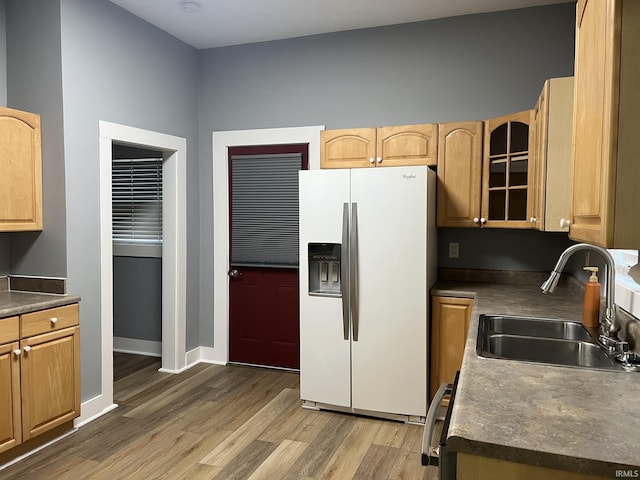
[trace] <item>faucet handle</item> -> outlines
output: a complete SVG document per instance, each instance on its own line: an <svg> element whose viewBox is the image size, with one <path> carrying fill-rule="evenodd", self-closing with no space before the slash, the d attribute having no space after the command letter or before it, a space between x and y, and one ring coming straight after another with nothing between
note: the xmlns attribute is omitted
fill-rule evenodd
<svg viewBox="0 0 640 480"><path fill-rule="evenodd" d="M624 363L628 363L631 352L630 351L629 343L625 341L618 341L616 347L616 357Z"/></svg>
<svg viewBox="0 0 640 480"><path fill-rule="evenodd" d="M619 342L613 338L601 334L598 339L600 344L604 347L611 353L617 352L618 350L618 344L623 342L620 342Z"/></svg>

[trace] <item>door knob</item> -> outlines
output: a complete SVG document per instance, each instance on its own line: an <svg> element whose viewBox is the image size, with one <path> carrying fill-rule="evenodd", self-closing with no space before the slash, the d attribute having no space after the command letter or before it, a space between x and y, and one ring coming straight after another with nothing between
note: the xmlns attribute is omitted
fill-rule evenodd
<svg viewBox="0 0 640 480"><path fill-rule="evenodd" d="M237 269L233 269L228 272L228 276L232 279L235 279L239 277L240 275Z"/></svg>

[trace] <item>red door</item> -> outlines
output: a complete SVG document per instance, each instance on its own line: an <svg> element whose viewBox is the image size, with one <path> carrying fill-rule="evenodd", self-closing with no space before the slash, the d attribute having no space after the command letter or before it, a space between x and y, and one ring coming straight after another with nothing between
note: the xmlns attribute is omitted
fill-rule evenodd
<svg viewBox="0 0 640 480"><path fill-rule="evenodd" d="M299 322L297 204L297 170L306 168L308 145L234 147L229 149L230 254L229 289L229 358L230 362L299 369Z"/></svg>

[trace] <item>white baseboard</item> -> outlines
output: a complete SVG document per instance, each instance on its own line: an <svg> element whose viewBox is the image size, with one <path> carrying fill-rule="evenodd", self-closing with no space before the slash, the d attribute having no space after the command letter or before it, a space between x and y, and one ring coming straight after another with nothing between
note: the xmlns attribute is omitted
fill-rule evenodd
<svg viewBox="0 0 640 480"><path fill-rule="evenodd" d="M111 402L107 402L104 395L101 394L91 399L86 401L81 404L81 415L74 420L74 427L79 428L118 407L118 405Z"/></svg>
<svg viewBox="0 0 640 480"><path fill-rule="evenodd" d="M193 349L187 352L186 357L186 363L189 368L200 363L205 363L221 365L226 365L227 362L220 361L215 358L214 348L201 346Z"/></svg>
<svg viewBox="0 0 640 480"><path fill-rule="evenodd" d="M57 442L73 434L77 431L77 428L72 428L74 429L68 431L46 443L29 451L24 454L17 457L11 460L4 464L0 465L0 471L1 471L23 460Z"/></svg>
<svg viewBox="0 0 640 480"><path fill-rule="evenodd" d="M120 337L113 337L113 351L123 353L129 353L148 356L158 357L162 357L162 342L143 340Z"/></svg>

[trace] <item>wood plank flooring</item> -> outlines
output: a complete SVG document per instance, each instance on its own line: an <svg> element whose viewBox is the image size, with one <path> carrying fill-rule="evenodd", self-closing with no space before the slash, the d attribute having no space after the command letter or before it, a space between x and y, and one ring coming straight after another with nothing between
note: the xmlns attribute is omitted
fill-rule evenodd
<svg viewBox="0 0 640 480"><path fill-rule="evenodd" d="M169 480L351 480L429 480L437 478L435 469L423 467L419 462L423 427L331 412L303 410L300 405L298 374L261 368L199 364L179 375L159 373L160 359L126 354L114 354L114 398L118 408L81 428L75 433L20 462L0 471L0 479L79 480L85 479L126 480L164 479Z"/></svg>

